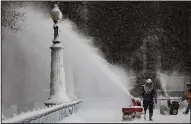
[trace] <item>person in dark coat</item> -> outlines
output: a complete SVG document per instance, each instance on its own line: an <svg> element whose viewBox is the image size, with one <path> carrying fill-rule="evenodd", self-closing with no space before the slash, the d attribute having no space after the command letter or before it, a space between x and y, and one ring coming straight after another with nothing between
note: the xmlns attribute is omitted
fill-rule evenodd
<svg viewBox="0 0 191 124"><path fill-rule="evenodd" d="M147 108L149 108L149 120L152 120L153 112L153 107L154 103L157 103L156 92L154 86L152 84L152 80L150 79L146 79L146 81L145 85L142 85L141 90L141 96L143 100L144 114L144 119L146 119L146 116Z"/></svg>

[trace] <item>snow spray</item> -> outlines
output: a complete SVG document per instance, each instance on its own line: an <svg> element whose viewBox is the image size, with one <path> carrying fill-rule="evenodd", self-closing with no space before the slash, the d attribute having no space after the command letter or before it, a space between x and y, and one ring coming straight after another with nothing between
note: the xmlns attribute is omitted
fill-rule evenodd
<svg viewBox="0 0 191 124"><path fill-rule="evenodd" d="M38 6L32 2L28 2L27 7L25 7L26 12L24 21L21 24L25 25L22 31L16 33L9 31L5 27L3 31L2 50L3 56L2 60L3 67L3 81L2 86L4 90L2 92L3 104L14 104L27 107L28 103L33 104L39 102L43 103L48 97L49 93L43 89L49 89L50 81L50 61L51 50L48 48L52 45L53 35L53 23L49 15L49 10L43 10ZM68 93L73 93L80 99L84 100L79 107L83 108L79 110L84 119L93 119L83 115L82 113L86 112L86 115L90 113L98 115L104 111L108 111L109 113L105 119L103 115L97 116L97 120L106 120L118 117L121 120L121 108L129 106L131 103L131 96L124 84L129 83L128 80L128 75L119 69L117 72L123 73L127 78L122 79L110 68L114 65L109 64L104 58L102 53L93 45L93 38L83 36L79 31L78 33L73 22L67 19L65 19L59 26L61 31L59 36L64 47L64 61L66 88ZM19 86L23 86L21 90L24 92L20 92ZM21 98L20 99L21 94L26 94Z"/></svg>

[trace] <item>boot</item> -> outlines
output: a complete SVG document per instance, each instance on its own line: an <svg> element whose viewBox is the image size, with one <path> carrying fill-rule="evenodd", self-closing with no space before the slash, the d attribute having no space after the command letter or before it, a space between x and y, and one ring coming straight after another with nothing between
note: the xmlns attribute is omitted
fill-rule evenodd
<svg viewBox="0 0 191 124"><path fill-rule="evenodd" d="M152 121L153 120L151 115L150 117L149 115L149 120Z"/></svg>
<svg viewBox="0 0 191 124"><path fill-rule="evenodd" d="M183 112L183 114L187 115L189 113Z"/></svg>
<svg viewBox="0 0 191 124"><path fill-rule="evenodd" d="M146 114L144 114L144 118L146 121Z"/></svg>

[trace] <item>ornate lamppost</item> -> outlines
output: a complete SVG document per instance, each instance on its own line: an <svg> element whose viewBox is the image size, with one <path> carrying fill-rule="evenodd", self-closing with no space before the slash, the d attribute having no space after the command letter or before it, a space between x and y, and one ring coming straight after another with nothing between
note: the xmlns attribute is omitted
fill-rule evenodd
<svg viewBox="0 0 191 124"><path fill-rule="evenodd" d="M59 32L60 32L58 24L59 24L63 16L62 13L59 8L57 4L54 4L54 7L50 12L51 17L54 23L54 27L53 25L54 31L54 36L53 45L50 47L51 51L51 66L50 83L50 92L48 100L44 103L47 106L56 104L66 102L70 102L71 100L66 93L66 84L65 79L64 64L63 59L64 61L63 54L63 46L59 38Z"/></svg>

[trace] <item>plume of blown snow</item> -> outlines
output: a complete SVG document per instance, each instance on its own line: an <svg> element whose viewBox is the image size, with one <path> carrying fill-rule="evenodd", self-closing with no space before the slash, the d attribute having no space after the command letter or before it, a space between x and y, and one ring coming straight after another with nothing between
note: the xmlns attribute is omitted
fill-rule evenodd
<svg viewBox="0 0 191 124"><path fill-rule="evenodd" d="M50 82L50 66L51 50L48 48L52 45L53 35L53 24L52 20L49 16L48 10L42 9L31 2L29 2L23 11L26 11L25 19L23 23L26 27L19 33L12 32L5 28L3 29L4 38L2 41L2 88L3 105L10 105L14 104L20 107L21 109L34 107L35 102L42 103L47 100L49 93L48 91ZM118 76L127 74L119 69L112 70L112 66L104 59L103 55L93 44L93 38L83 36L83 35L76 30L74 23L67 19L66 19L60 24L60 38L64 47L64 63L66 79L66 87L68 92L73 92L78 98L87 99L101 99L106 98L115 101L115 102L104 103L105 107L109 104L115 105L119 107L128 106L131 102L131 97L125 85L128 81L125 79ZM86 106L90 106L89 102L86 102ZM70 70L70 76L66 76Z"/></svg>

